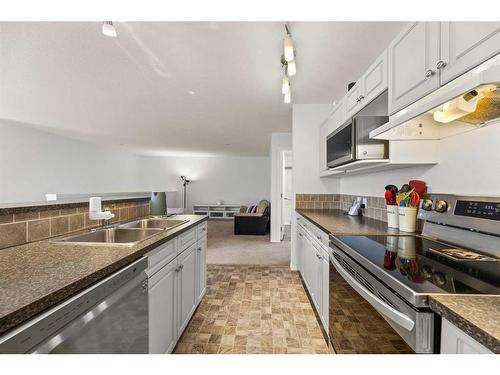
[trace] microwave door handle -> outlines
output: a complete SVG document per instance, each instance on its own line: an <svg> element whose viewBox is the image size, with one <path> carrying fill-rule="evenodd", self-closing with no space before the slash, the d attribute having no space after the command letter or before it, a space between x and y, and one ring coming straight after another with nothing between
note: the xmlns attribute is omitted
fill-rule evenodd
<svg viewBox="0 0 500 375"><path fill-rule="evenodd" d="M413 329L415 322L407 316L401 313L373 295L353 277L343 269L341 265L333 257L329 257L337 270L350 286L356 291L369 303L378 311L402 327L409 331Z"/></svg>

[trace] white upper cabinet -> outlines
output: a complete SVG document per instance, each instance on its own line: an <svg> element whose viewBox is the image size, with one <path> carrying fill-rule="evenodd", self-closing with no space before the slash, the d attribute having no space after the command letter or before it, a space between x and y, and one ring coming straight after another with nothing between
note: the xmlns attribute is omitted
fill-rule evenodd
<svg viewBox="0 0 500 375"><path fill-rule="evenodd" d="M345 96L346 117L348 118L353 116L385 90L387 89L387 76L388 72L387 61L387 50L382 55L377 58L358 81Z"/></svg>
<svg viewBox="0 0 500 375"><path fill-rule="evenodd" d="M361 106L361 102L363 94L362 80L360 80L349 90L345 96L344 101L345 99L345 104L346 116L349 118L360 110Z"/></svg>
<svg viewBox="0 0 500 375"><path fill-rule="evenodd" d="M363 94L360 101L363 107L374 99L385 90L386 90L388 86L387 77L388 73L387 58L387 49L382 55L378 57L361 78L361 83L363 87Z"/></svg>
<svg viewBox="0 0 500 375"><path fill-rule="evenodd" d="M392 42L389 46L388 52L389 56L389 76L388 80L389 90L389 113L392 114L403 108L439 87L439 76L436 71L436 65L439 60L440 50L440 42L439 38L440 22L416 22L408 25Z"/></svg>
<svg viewBox="0 0 500 375"><path fill-rule="evenodd" d="M500 22L441 22L441 62L439 66L441 77L441 85L453 79L500 52Z"/></svg>

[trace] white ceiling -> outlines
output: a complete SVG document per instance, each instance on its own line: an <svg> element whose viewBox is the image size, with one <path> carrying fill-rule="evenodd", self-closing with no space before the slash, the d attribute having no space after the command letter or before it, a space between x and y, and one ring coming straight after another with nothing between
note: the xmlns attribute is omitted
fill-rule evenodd
<svg viewBox="0 0 500 375"><path fill-rule="evenodd" d="M115 23L118 34L117 39L101 35L100 23L92 22L53 23L0 23L0 118L42 127L47 130L77 138L118 146L140 153L163 155L269 155L270 133L291 131L291 105L284 104L280 93L282 73L280 61L284 31L283 23L257 22L212 23L208 22L137 22ZM291 22L291 27L296 49L297 75L292 78L292 103L330 103L344 94L348 82L356 80L402 27L402 23L376 22Z"/></svg>

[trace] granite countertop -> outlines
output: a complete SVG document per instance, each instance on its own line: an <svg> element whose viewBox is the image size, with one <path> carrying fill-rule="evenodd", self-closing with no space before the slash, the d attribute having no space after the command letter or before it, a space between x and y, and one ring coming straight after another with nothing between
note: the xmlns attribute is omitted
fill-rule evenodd
<svg viewBox="0 0 500 375"><path fill-rule="evenodd" d="M298 209L297 207L296 211L324 231L329 233L332 235L380 235L399 234L400 232L396 229L388 228L386 222L362 216L350 216L345 214L345 211L337 209Z"/></svg>
<svg viewBox="0 0 500 375"><path fill-rule="evenodd" d="M500 355L500 296L466 295L435 295L430 297L430 306L436 312L493 352Z"/></svg>
<svg viewBox="0 0 500 375"><path fill-rule="evenodd" d="M46 309L56 304L134 261L155 247L171 239L194 226L209 218L205 216L193 215L176 215L175 219L190 219L189 223L177 227L157 234L132 246L105 244L92 245L88 244L80 245L65 243L57 243L46 240L0 250L0 334L25 321Z"/></svg>

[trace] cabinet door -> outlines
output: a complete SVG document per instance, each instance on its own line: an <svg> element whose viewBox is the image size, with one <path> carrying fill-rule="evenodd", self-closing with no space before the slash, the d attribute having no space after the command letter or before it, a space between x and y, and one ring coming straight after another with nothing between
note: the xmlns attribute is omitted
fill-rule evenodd
<svg viewBox="0 0 500 375"><path fill-rule="evenodd" d="M196 271L197 280L196 284L197 290L196 288L197 303L199 303L203 297L205 293L206 287L206 258L207 242L206 237L198 241L196 256L196 263L197 273Z"/></svg>
<svg viewBox="0 0 500 375"><path fill-rule="evenodd" d="M321 261L322 273L322 305L320 314L322 318L325 330L327 333L329 330L329 259L324 257Z"/></svg>
<svg viewBox="0 0 500 375"><path fill-rule="evenodd" d="M442 22L441 27L441 61L446 64L441 70L441 84L445 83L465 72L471 69L477 65L500 52L500 22Z"/></svg>
<svg viewBox="0 0 500 375"><path fill-rule="evenodd" d="M346 116L348 118L352 117L355 114L361 109L361 99L360 99L363 95L363 81L359 80L347 93L344 98L345 102Z"/></svg>
<svg viewBox="0 0 500 375"><path fill-rule="evenodd" d="M303 277L304 277L303 272L304 274L303 265L303 250L302 241L303 235L299 225L297 223L296 229L295 240L296 246L296 250L297 268L300 272L302 276Z"/></svg>
<svg viewBox="0 0 500 375"><path fill-rule="evenodd" d="M156 273L150 277L149 282L149 353L159 354L170 353L175 346L177 339L177 318L176 313L178 308L177 299L176 271L177 267L177 261L172 261Z"/></svg>
<svg viewBox="0 0 500 375"><path fill-rule="evenodd" d="M322 300L323 294L322 289L323 291L323 278L322 273L323 273L321 257L320 253L321 251L318 246L314 241L313 243L314 257L314 273L315 281L314 298L313 298L316 310L319 316L321 317L321 315L323 304Z"/></svg>
<svg viewBox="0 0 500 375"><path fill-rule="evenodd" d="M187 325L197 305L196 284L196 272L197 274L196 265L196 252L197 247L195 243L182 254L182 259L179 260L179 300L179 335L181 334Z"/></svg>
<svg viewBox="0 0 500 375"><path fill-rule="evenodd" d="M308 286L308 290L314 303L316 304L317 282L317 263L316 252L312 244L312 240L308 237L305 237L306 241L306 246L307 268L307 274Z"/></svg>
<svg viewBox="0 0 500 375"><path fill-rule="evenodd" d="M387 63L387 51L384 51L384 53L376 59L376 61L372 64L361 78L363 90L362 98L360 102L361 106L364 107L374 99L382 92L387 89L387 74L388 70Z"/></svg>
<svg viewBox="0 0 500 375"><path fill-rule="evenodd" d="M389 113L392 114L414 102L439 87L439 75L436 71L436 65L439 60L440 24L437 22L416 22L411 24L391 42L388 48L389 58L389 74L388 81Z"/></svg>
<svg viewBox="0 0 500 375"><path fill-rule="evenodd" d="M441 338L441 354L493 354L490 350L481 344L461 330L445 319L442 319Z"/></svg>

